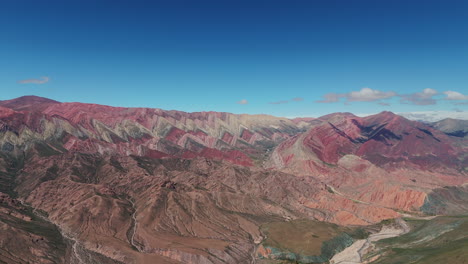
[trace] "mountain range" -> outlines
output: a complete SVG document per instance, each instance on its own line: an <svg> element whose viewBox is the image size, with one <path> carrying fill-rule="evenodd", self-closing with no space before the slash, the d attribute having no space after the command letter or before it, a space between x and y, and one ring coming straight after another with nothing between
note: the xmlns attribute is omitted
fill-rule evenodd
<svg viewBox="0 0 468 264"><path fill-rule="evenodd" d="M11 263L260 263L264 261L298 261L306 263L324 263L346 246L324 249L325 242L320 242L321 254L308 257L283 243L284 234L271 243L275 227L299 221L314 221L334 234L329 240L347 246L358 237L353 235L345 239L340 234L361 231L370 232L385 221L410 216L466 215L468 198L468 122L463 120L447 119L432 123L412 121L388 111L362 118L349 113L335 113L317 118L288 119L266 115L242 115L218 112L202 112L190 113L149 108L127 108L81 103L63 103L35 96L26 96L0 102L0 246L0 262ZM294 228L302 227L310 229L309 224L297 224Z"/></svg>

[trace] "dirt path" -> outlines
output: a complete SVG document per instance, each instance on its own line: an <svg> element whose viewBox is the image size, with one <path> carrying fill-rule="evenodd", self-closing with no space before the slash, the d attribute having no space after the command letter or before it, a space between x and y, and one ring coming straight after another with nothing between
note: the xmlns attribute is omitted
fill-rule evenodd
<svg viewBox="0 0 468 264"><path fill-rule="evenodd" d="M135 235L137 230L137 224L138 226L136 215L137 211L134 203L131 199L127 199L128 202L130 203L133 210L132 219L132 226L130 227L132 231L131 232L130 243L138 252L142 252L142 250L139 245L136 244L134 240Z"/></svg>
<svg viewBox="0 0 468 264"><path fill-rule="evenodd" d="M382 239L394 237L404 234L410 231L409 226L401 218L397 218L396 222L398 226L383 226L381 230L378 233L372 234L366 239L359 240L355 241L352 245L341 252L337 254L330 260L330 264L359 264L363 263L362 258L371 248L372 244L377 241Z"/></svg>

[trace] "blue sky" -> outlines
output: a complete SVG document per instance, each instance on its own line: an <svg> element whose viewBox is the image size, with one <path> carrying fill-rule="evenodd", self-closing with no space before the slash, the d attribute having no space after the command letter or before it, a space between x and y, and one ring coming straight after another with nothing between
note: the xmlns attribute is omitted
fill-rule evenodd
<svg viewBox="0 0 468 264"><path fill-rule="evenodd" d="M317 1L241 1L218 0L214 1L86 1L32 1L16 0L0 2L0 100L33 94L61 101L77 101L120 106L139 106L188 111L224 111L238 113L262 113L280 116L318 116L332 112L374 113L382 111L407 112L440 110L451 111L468 111L468 1L335 1L331 0Z"/></svg>

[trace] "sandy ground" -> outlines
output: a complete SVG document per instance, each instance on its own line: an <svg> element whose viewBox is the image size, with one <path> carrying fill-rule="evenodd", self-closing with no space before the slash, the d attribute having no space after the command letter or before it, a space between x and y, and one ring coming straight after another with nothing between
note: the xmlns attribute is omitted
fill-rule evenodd
<svg viewBox="0 0 468 264"><path fill-rule="evenodd" d="M379 240L387 238L394 237L407 233L410 229L406 222L399 218L395 220L398 226L384 226L378 233L372 234L366 239L358 240L349 247L337 254L330 260L330 264L362 264L362 256L367 253L373 243Z"/></svg>

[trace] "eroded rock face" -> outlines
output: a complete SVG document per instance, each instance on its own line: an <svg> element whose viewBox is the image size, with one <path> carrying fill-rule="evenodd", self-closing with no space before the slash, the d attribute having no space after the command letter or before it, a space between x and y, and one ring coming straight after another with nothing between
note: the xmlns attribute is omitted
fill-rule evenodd
<svg viewBox="0 0 468 264"><path fill-rule="evenodd" d="M303 124L297 125L291 120L264 115L236 115L228 113L209 112L191 113L144 108L123 108L81 103L61 103L40 97L23 97L17 99L0 102L0 129L3 133L0 139L0 144L5 151L13 151L13 146L17 147L17 153L30 148L37 148L40 155L46 155L57 152L61 153L65 152L98 153L147 156L157 158L168 156L173 157L190 158L202 156L212 159L227 160L238 165L252 166L256 159L263 159L264 152L290 136L303 130Z"/></svg>
<svg viewBox="0 0 468 264"><path fill-rule="evenodd" d="M276 150L281 158L271 164L285 166L296 163L310 161L336 165L339 160L346 155L352 154L360 157L380 167L390 170L398 168L408 168L422 170L437 170L442 171L455 172L467 162L465 158L460 159L463 150L454 145L452 139L442 132L415 121L411 121L389 112L383 112L379 114L362 118L348 114L334 114L322 117L313 121L311 128L307 131L280 144Z"/></svg>
<svg viewBox="0 0 468 264"><path fill-rule="evenodd" d="M320 204L318 200L326 196L332 197L319 182L305 182L292 175L276 172L269 172L201 159L189 160L172 159L166 160L143 159L138 157L94 157L100 165L98 170L90 174L83 167L73 169L83 164L81 154L69 155L31 160L18 176L18 194L34 207L47 212L48 218L68 234L82 242L86 248L125 263L134 263L143 254L158 254L187 263L220 263L224 261L230 263L245 263L250 259L254 240L261 236L257 226L270 219L292 219L300 217L327 219L333 220L334 210L325 208L316 209ZM59 177L52 179L48 178L51 168L61 168L56 172ZM76 180L78 171L87 182ZM86 157L89 163L92 157Z"/></svg>
<svg viewBox="0 0 468 264"><path fill-rule="evenodd" d="M424 203L427 193L436 186L457 185L467 182L467 174L465 168L468 161L464 149L459 143L440 131L431 128L421 123L408 120L388 112L384 112L379 114L362 118L357 117L351 114L332 114L312 121L310 130L291 138L283 142L277 147L267 163L269 167L296 174L309 175L322 179L326 183L337 188L343 196L359 201L407 211L418 210Z"/></svg>
<svg viewBox="0 0 468 264"><path fill-rule="evenodd" d="M30 245L36 251L26 254L25 262L42 263L249 263L257 250L255 246L265 238L258 227L264 223L297 219L313 219L344 225L365 225L400 216L399 210L416 211L428 201L427 194L437 187L462 184L467 181L467 160L459 140L419 123L410 121L390 113L361 118L348 114L334 114L316 119L287 119L261 115L254 116L212 112L190 113L143 108L123 108L77 103L61 103L43 98L28 97L0 102L0 193L0 201L24 201L29 213L9 208L13 205L0 206L0 220L8 234L18 233L25 237L32 232L22 225L14 225L1 218L3 214L16 223L38 221L57 231L63 248L55 248L48 242L36 246ZM18 255L21 249L8 243L9 252ZM55 259L43 259L46 254L52 254Z"/></svg>

